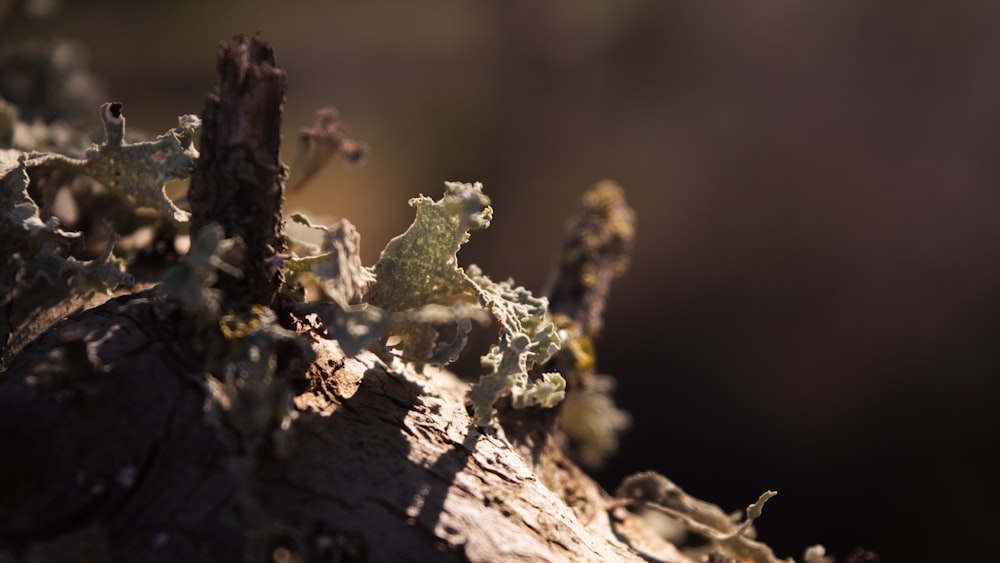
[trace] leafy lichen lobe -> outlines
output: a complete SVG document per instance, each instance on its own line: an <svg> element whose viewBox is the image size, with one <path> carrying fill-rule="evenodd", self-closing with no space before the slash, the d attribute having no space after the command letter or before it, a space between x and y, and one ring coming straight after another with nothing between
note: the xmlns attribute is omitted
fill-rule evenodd
<svg viewBox="0 0 1000 563"><path fill-rule="evenodd" d="M456 359L464 347L473 322L486 322L491 315L500 328L498 341L483 358L482 364L490 370L473 388L470 394L478 425L491 425L493 405L502 397L510 396L513 408L537 405L552 407L565 396L565 380L557 373L542 374L533 380L529 372L535 366L548 360L560 347L560 337L549 313L547 300L509 281L494 282L475 266L464 269L458 265L457 253L473 231L488 228L494 211L480 183L445 182L445 194L438 201L422 195L409 201L416 210L416 218L408 229L388 243L371 271L374 276L364 300L368 309L341 305L341 317L356 317L363 312L380 326L374 328L395 339L394 348L400 357L412 362L447 364ZM454 338L445 341L438 329L446 324L454 326ZM312 271L322 277L318 261Z"/></svg>
<svg viewBox="0 0 1000 563"><path fill-rule="evenodd" d="M416 218L406 232L390 240L373 269L377 279L368 296L372 304L391 311L402 311L433 303L474 303L476 299L474 286L458 265L456 255L462 245L469 240L469 231L489 227L493 212L489 199L482 191L482 185L447 182L445 195L438 202L422 195L409 201L410 205L416 209Z"/></svg>

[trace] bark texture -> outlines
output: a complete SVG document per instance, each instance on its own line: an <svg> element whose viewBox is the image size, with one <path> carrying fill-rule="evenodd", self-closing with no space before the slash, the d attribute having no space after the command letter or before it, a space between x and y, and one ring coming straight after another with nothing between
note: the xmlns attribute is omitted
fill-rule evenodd
<svg viewBox="0 0 1000 563"><path fill-rule="evenodd" d="M191 229L192 233L213 222L222 225L226 238L239 237L246 243L247 252L243 278L237 279L223 275L218 286L232 298L237 296L247 304L270 304L280 281L271 260L275 254L284 250L283 225L281 208L287 171L280 161L281 121L287 78L284 70L276 67L273 49L257 38L238 36L230 43L220 44L218 51L219 86L216 93L208 96L204 109L199 161L192 175L188 198L192 209Z"/></svg>
<svg viewBox="0 0 1000 563"><path fill-rule="evenodd" d="M248 500L231 470L235 459L203 412L204 390L198 382L198 364L190 365L189 335L171 331L178 324L176 307L160 298L140 295L116 300L60 325L26 350L0 380L0 422L10 454L0 470L5 487L0 498L1 561L206 561L267 560L282 548L309 561L345 560L388 561L635 561L642 560L615 536L607 512L602 509L606 494L567 460L551 459L537 466L500 436L485 435L475 428L464 404L467 385L448 371L429 368L420 373L406 366L389 367L370 353L346 359L333 341L316 341L318 358L309 371L310 390L295 397L300 414L291 427L286 455L264 446L255 458Z"/></svg>

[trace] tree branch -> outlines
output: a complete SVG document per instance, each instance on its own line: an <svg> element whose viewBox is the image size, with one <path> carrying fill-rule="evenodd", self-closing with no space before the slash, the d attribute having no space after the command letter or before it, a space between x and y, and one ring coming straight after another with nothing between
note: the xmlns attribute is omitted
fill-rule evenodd
<svg viewBox="0 0 1000 563"><path fill-rule="evenodd" d="M282 111L286 87L286 73L276 66L272 48L256 36L248 39L240 34L229 44L220 44L218 51L219 86L216 93L208 96L204 110L200 157L191 179L189 199L192 210L192 234L212 222L222 225L226 238L240 237L246 245L247 251L242 280L226 275L220 277L218 286L225 291L232 305L271 304L281 280L273 262L274 255L285 249L281 208L287 171L279 159Z"/></svg>

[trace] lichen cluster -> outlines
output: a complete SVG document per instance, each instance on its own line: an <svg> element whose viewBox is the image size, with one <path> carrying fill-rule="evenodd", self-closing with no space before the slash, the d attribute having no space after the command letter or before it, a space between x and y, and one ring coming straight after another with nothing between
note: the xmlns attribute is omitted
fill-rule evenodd
<svg viewBox="0 0 1000 563"><path fill-rule="evenodd" d="M458 358L474 325L497 321L500 338L482 360L488 371L470 393L478 424L489 426L494 403L508 395L515 409L533 405L553 406L565 396L565 382L557 373L531 375L532 368L545 362L559 349L560 338L548 312L546 299L508 281L494 282L477 267L460 268L456 255L473 230L488 228L493 210L480 184L446 182L444 195L438 201L422 195L409 201L417 216L407 231L389 241L376 264L365 268L359 258L359 234L346 219L331 226L314 225L301 214L290 219L323 232L320 248L289 239L290 253L274 256L274 268L282 270L285 283L281 291L293 313L312 320L315 333L338 341L349 356L368 349L414 363L447 364ZM85 234L64 228L50 203L56 199L53 192L80 178L138 208L145 208L182 233L190 216L163 191L167 180L187 178L199 154L192 141L201 123L193 114L180 117L178 127L150 141L127 143L121 104L111 102L100 107L107 140L89 149L82 160L55 152L41 153L8 149L0 152L1 208L0 285L5 305L16 296L69 276L79 292L107 292L135 283L122 249L115 246L122 235L115 232L114 217L106 218L110 235L100 255L84 262L72 256L71 249ZM192 234L188 255L162 275L161 290L203 323L222 323L224 294L215 286L220 274L241 277L241 240L224 238L221 230L209 227ZM40 202L29 191L30 175L61 180L42 184ZM453 336L442 337L442 326Z"/></svg>
<svg viewBox="0 0 1000 563"><path fill-rule="evenodd" d="M34 132L14 134L0 150L0 309L0 351L5 359L11 333L22 322L35 318L56 302L75 295L87 299L136 284L134 264L142 253L166 252L166 248L154 249L159 242L185 229L188 214L176 206L163 190L168 181L186 179L199 153L193 143L201 122L195 115L180 116L178 126L151 140L132 142L125 140L125 120L119 103L107 103L99 107L106 139L85 149L75 143L76 137L59 137L63 143L47 151L33 151L35 138L49 127L38 123L31 125L18 121L16 109L8 108L9 125L17 133L29 128Z"/></svg>
<svg viewBox="0 0 1000 563"><path fill-rule="evenodd" d="M449 364L458 358L475 323L485 323L491 315L499 327L499 338L481 362L490 370L471 390L470 397L478 424L485 426L492 424L492 407L500 398L509 396L514 409L537 405L552 407L565 396L565 380L557 373L545 373L534 379L530 373L533 367L547 361L560 347L560 338L547 309L547 300L507 281L494 282L477 267L460 268L456 255L473 230L488 228L493 211L480 183L446 182L444 195L437 201L423 195L409 200L417 215L410 228L387 244L375 266L363 268L357 255L357 234L345 221L332 228L325 228L321 259L292 258L294 280L313 285L320 305L305 303L298 310L318 313L323 319L323 335L337 338L349 353L365 347L415 363ZM443 325L450 326L455 336L445 339L439 329ZM305 270L297 265L311 260L311 267ZM331 273L341 280L331 287ZM344 319L352 323L343 327Z"/></svg>

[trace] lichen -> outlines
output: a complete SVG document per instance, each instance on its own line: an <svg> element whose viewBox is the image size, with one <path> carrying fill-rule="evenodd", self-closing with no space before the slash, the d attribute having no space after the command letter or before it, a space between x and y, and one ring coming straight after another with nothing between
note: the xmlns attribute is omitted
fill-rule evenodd
<svg viewBox="0 0 1000 563"><path fill-rule="evenodd" d="M568 395L562 405L555 439L572 459L588 469L598 471L618 449L620 436L631 424L631 417L616 405L613 395L615 379L596 372L595 339L601 331L604 309L613 281L626 270L634 241L636 218L620 186L610 180L600 180L582 194L580 208L566 225L566 233L547 294L550 298L553 315L563 341L563 348L550 364L568 380Z"/></svg>
<svg viewBox="0 0 1000 563"><path fill-rule="evenodd" d="M45 221L41 219L38 206L28 194L29 178L25 167L23 152L5 150L0 152L0 222L0 257L4 258L0 266L0 293L3 304L12 297L15 286L20 285L30 286L42 277L54 284L67 266L64 258L56 253L61 244L67 244L81 235L62 230L54 216Z"/></svg>
<svg viewBox="0 0 1000 563"><path fill-rule="evenodd" d="M304 283L318 293L317 299L335 303L343 307L360 302L375 278L370 269L364 267L360 258L360 236L354 226L347 219L342 219L330 227L312 224L303 214L294 214L290 220L318 231L322 234L322 241L317 253L303 257L291 256L284 261L284 267L295 279L289 283Z"/></svg>
<svg viewBox="0 0 1000 563"><path fill-rule="evenodd" d="M457 252L468 239L470 230L483 229L489 226L493 212L480 184L476 185L447 182L445 195L438 202L424 196L411 199L409 204L416 209L416 216L410 227L387 244L373 268L376 279L368 292L367 301L380 308L395 313L409 312L412 318L402 318L390 328L399 342L395 347L404 358L428 363L448 363L456 358L455 350L463 347L471 327L470 323L458 322L455 338L449 342L441 343L439 332L432 323L434 319L421 320L419 311L427 305L466 306L478 303L476 289L457 262Z"/></svg>
<svg viewBox="0 0 1000 563"><path fill-rule="evenodd" d="M125 141L125 119L119 103L108 102L101 106L100 114L105 126L106 142L91 147L83 158L75 158L61 152L25 152L14 149L0 150L0 301L0 305L6 304L18 293L43 280L52 287L66 274L70 275L73 288L80 294L111 291L134 283L134 277L125 271L125 263L116 254L116 244L124 233L117 231L112 217L100 216L90 218L107 233L108 242L97 255L81 258L74 255L75 250L83 246L84 232L64 227L52 208L58 190L79 178L90 178L137 206L153 208L174 224L181 225L187 221L187 213L176 206L163 192L166 181L187 177L198 154L192 142L201 122L195 115L180 116L178 127L149 142L130 143ZM4 113L9 128L22 127L14 110ZM29 185L34 177L57 177L58 182L44 183L38 188Z"/></svg>
<svg viewBox="0 0 1000 563"><path fill-rule="evenodd" d="M470 231L489 227L493 211L480 183L447 182L444 196L436 202L425 196L412 199L409 204L417 209L416 219L407 231L388 243L374 269L376 280L368 294L372 304L390 311L417 311L417 316L394 323L391 329L400 342L399 347L405 357L447 364L457 358L471 329L471 317L458 317L455 322L456 337L448 342L441 342L433 321L442 319L424 318L418 311L431 305L459 307L478 302L496 320L500 330L498 341L482 359L483 365L491 370L474 385L470 394L477 424L487 427L492 421L492 406L501 398L509 395L514 409L535 405L551 407L564 397L565 382L557 373L544 374L536 381L530 381L529 369L549 359L559 348L560 341L547 309L547 300L507 281L495 283L474 266L465 271L457 264L457 252L468 239ZM428 311L442 313L440 307Z"/></svg>
<svg viewBox="0 0 1000 563"><path fill-rule="evenodd" d="M357 231L345 219L330 227L313 225L303 215L293 216L292 220L322 232L322 243L317 253L277 255L274 267L283 269L288 277L282 294L292 300L291 310L301 317L313 316L320 335L338 340L346 354L356 354L368 349L416 363L449 364L459 357L474 326L494 319L499 328L498 341L481 360L488 371L469 391L477 424L489 426L495 402L509 396L512 407L553 406L565 397L565 381L558 373L530 374L534 367L550 359L562 342L549 314L546 299L508 281L494 282L473 265L466 271L458 265L457 254L472 232L489 226L493 211L480 183L445 182L445 195L437 201L422 195L409 201L417 215L411 227L388 243L374 266L366 269L360 262ZM199 153L192 142L201 122L193 115L181 116L178 127L151 141L134 143L125 141L125 119L119 103L105 103L100 109L106 135L105 143L92 146L83 159L56 153L4 151L0 156L4 189L0 204L4 221L6 268L0 281L8 296L16 284L29 285L43 278L53 283L68 270L73 272L78 291L106 290L133 281L113 252L120 235L109 226L109 241L100 256L86 262L74 258L64 249L82 233L62 229L58 220L34 201L28 191L29 171L89 177L138 207L152 208L176 227L185 227L190 215L176 206L163 191L167 180L188 176ZM210 226L195 233L187 256L163 275L161 288L187 312L206 323L227 313L221 309L224 297L216 286L220 273L239 278L243 259L240 240L223 238L222 230Z"/></svg>
<svg viewBox="0 0 1000 563"><path fill-rule="evenodd" d="M515 286L509 281L493 282L476 267L470 267L468 273L483 306L489 310L497 321L500 329L499 340L482 359L483 366L492 369L469 391L478 425L485 426L491 423L493 405L501 398L509 395L514 409L535 406L552 407L565 397L565 380L557 373L546 373L533 382L528 372L535 366L544 363L560 349L561 340L547 309L548 301L543 297L536 297L523 287Z"/></svg>
<svg viewBox="0 0 1000 563"><path fill-rule="evenodd" d="M293 214L290 219L294 222L319 232L322 238L319 246L292 239L287 242L292 253L281 257L286 282L281 292L289 299L292 310L301 318L316 317L315 330L321 337L337 341L343 352L349 356L354 356L365 350L378 349L380 340L384 338L390 324L390 315L385 311L361 301L375 278L371 270L363 265L360 256L360 235L349 221L342 219L329 227L312 223L304 214Z"/></svg>
<svg viewBox="0 0 1000 563"><path fill-rule="evenodd" d="M289 193L302 189L318 172L327 162L338 156L347 163L357 165L363 161L367 152L365 145L349 138L346 129L335 108L327 107L317 111L313 128L303 128L298 135L299 144L286 188Z"/></svg>
<svg viewBox="0 0 1000 563"><path fill-rule="evenodd" d="M754 539L756 535L752 525L761 515L764 504L778 494L773 491L764 491L754 503L747 506L744 520L740 523L737 516L728 515L717 506L689 495L669 479L655 472L647 471L628 476L617 489L615 495L619 499L608 506L631 505L652 509L677 520L686 528L708 540L712 548L739 561L758 563L794 563L792 559L778 559L769 546Z"/></svg>
<svg viewBox="0 0 1000 563"><path fill-rule="evenodd" d="M255 306L245 313L232 313L224 315L218 321L219 330L227 344L222 360L209 366L212 375L206 377L207 399L206 409L210 419L230 441L230 445L235 452L246 453L255 451L266 439L271 438L282 449L285 445L285 437L296 415L293 402L293 393L288 381L290 373L278 373L277 349L285 344L298 348L299 356L310 362L312 357L308 344L295 332L281 326L274 311L264 306Z"/></svg>
<svg viewBox="0 0 1000 563"><path fill-rule="evenodd" d="M572 448L572 454L584 467L594 469L603 467L609 457L619 450L619 437L623 431L630 427L632 419L629 413L617 407L612 396L616 383L612 376L601 374L593 374L586 385L567 393L562 408L559 423L559 429L570 443L565 447Z"/></svg>
<svg viewBox="0 0 1000 563"><path fill-rule="evenodd" d="M27 168L50 168L88 176L110 188L119 191L135 201L136 206L153 208L176 224L186 224L189 220L189 213L178 208L164 192L164 185L171 180L187 178L199 154L192 141L202 123L196 115L184 115L178 118L178 126L151 141L131 143L125 141L125 118L121 111L123 105L114 101L102 105L100 110L107 137L103 144L91 146L84 159L76 159L57 153L28 153Z"/></svg>
<svg viewBox="0 0 1000 563"><path fill-rule="evenodd" d="M221 227L216 224L210 224L197 232L187 254L182 258L180 263L167 270L163 277L160 289L175 300L188 315L212 320L220 316L223 297L222 291L214 287L220 272L239 278L243 275L240 266L243 261L244 250L242 241L238 239L226 239Z"/></svg>
<svg viewBox="0 0 1000 563"><path fill-rule="evenodd" d="M70 272L77 291L81 294L97 291L110 291L121 285L133 285L134 278L124 271L124 262L112 256L117 236L113 231L105 251L92 260L80 260L68 255L68 247L82 237L81 233L63 229L58 219L52 215L43 221L39 207L28 193L29 180L25 155L17 151L3 150L0 154L0 261L0 305L6 304L15 294L18 288L31 287L43 279L52 286L66 273Z"/></svg>
<svg viewBox="0 0 1000 563"><path fill-rule="evenodd" d="M389 241L372 269L362 268L358 254L357 236L352 226L344 221L332 227L317 227L324 232L324 242L319 254L303 257L289 256L285 263L290 280L311 285L317 298L294 306L299 315L317 315L321 336L337 339L345 353L352 354L368 348L415 363L447 364L458 358L475 323L486 323L492 316L499 328L498 341L481 360L489 370L469 392L478 425L491 425L493 404L508 395L514 408L538 405L551 408L565 396L565 381L558 373L545 373L532 380L530 369L548 360L560 347L560 338L549 314L546 299L508 281L494 282L475 266L464 269L458 265L457 254L472 232L489 226L493 211L480 183L445 182L445 193L438 201L422 195L409 201L417 215L408 230ZM313 225L299 214L291 219L308 227ZM449 326L453 336L446 340L440 328Z"/></svg>

